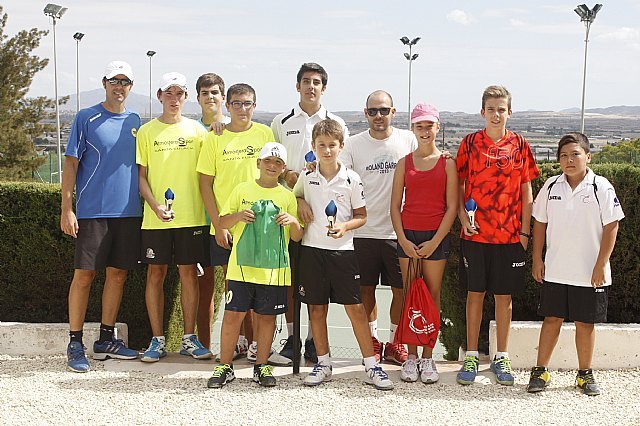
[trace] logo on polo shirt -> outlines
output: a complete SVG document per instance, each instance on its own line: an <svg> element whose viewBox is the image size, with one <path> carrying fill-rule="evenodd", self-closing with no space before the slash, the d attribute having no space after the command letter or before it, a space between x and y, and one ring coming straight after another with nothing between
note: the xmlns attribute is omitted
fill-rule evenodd
<svg viewBox="0 0 640 426"><path fill-rule="evenodd" d="M320 182L318 181L309 180L309 184L311 185L315 185L320 186Z"/></svg>
<svg viewBox="0 0 640 426"><path fill-rule="evenodd" d="M617 197L614 197L614 207L616 207L620 206L620 203Z"/></svg>
<svg viewBox="0 0 640 426"><path fill-rule="evenodd" d="M286 136L295 135L300 134L300 131L298 130L291 130L286 132Z"/></svg>
<svg viewBox="0 0 640 426"><path fill-rule="evenodd" d="M549 198L549 200L556 200L560 201L562 199L561 196L557 195L550 195Z"/></svg>

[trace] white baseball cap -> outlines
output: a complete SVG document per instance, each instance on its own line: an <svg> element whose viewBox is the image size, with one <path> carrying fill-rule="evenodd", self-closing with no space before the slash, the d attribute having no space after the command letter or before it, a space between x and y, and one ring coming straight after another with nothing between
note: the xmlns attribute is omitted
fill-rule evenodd
<svg viewBox="0 0 640 426"><path fill-rule="evenodd" d="M286 165L287 159L287 152L285 146L277 142L267 142L261 150L260 154L259 159L264 159L268 157L273 157L280 158Z"/></svg>
<svg viewBox="0 0 640 426"><path fill-rule="evenodd" d="M123 61L111 61L107 66L105 70L104 76L106 79L110 79L120 74L125 75L129 80L134 81L134 76L133 71L130 65Z"/></svg>
<svg viewBox="0 0 640 426"><path fill-rule="evenodd" d="M163 91L168 90L171 86L176 86L187 92L187 83L186 78L184 75L177 72L170 72L162 75L159 85L159 89Z"/></svg>

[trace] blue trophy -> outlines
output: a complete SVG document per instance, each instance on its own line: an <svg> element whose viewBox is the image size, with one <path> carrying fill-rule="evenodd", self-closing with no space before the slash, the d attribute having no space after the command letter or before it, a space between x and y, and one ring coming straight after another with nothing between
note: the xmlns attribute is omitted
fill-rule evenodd
<svg viewBox="0 0 640 426"><path fill-rule="evenodd" d="M175 195L169 187L165 192L164 197L165 195L165 203L166 209L165 211L170 214L170 219L171 221L174 217L174 213L172 209L172 205L174 201L175 197Z"/></svg>
<svg viewBox="0 0 640 426"><path fill-rule="evenodd" d="M305 154L305 162L307 163L311 163L315 161L316 161L316 157L313 151L309 151L309 152Z"/></svg>
<svg viewBox="0 0 640 426"><path fill-rule="evenodd" d="M336 219L337 211L337 207L334 201L332 199L328 204L325 209L325 213L327 217L329 226L329 230L327 232L327 236L330 236L337 233L336 231L332 231L332 229L335 223Z"/></svg>
<svg viewBox="0 0 640 426"><path fill-rule="evenodd" d="M464 206L468 216L470 220L470 224L473 229L476 229L475 224L475 220L474 220L476 209L477 211L477 204L474 199L471 197L465 202Z"/></svg>

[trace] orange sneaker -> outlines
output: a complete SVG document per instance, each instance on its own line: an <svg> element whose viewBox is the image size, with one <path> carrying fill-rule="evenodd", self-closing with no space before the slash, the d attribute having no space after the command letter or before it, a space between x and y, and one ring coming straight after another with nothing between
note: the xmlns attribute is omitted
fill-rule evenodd
<svg viewBox="0 0 640 426"><path fill-rule="evenodd" d="M407 360L408 356L407 350L403 344L394 344L389 342L385 344L384 353L384 359L389 362L399 365L401 365Z"/></svg>

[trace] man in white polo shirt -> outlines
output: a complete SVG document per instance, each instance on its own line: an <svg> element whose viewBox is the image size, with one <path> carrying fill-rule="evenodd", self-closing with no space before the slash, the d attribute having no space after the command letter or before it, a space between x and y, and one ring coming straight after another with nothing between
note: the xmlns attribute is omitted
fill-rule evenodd
<svg viewBox="0 0 640 426"><path fill-rule="evenodd" d="M368 96L364 113L369 125L369 129L346 140L340 159L344 165L356 171L362 180L367 200L368 219L366 224L355 231L354 243L361 274L361 297L368 316L370 329L376 357L380 359L384 355L385 360L401 365L407 358L407 352L404 345L393 345L395 331L400 318L404 296L402 279L397 254L397 238L390 219L390 202L394 172L397 161L416 149L417 141L411 131L394 128L391 124L395 111L391 95L379 89ZM391 286L392 291L390 336L384 348L377 335L377 308L375 290L378 282Z"/></svg>

